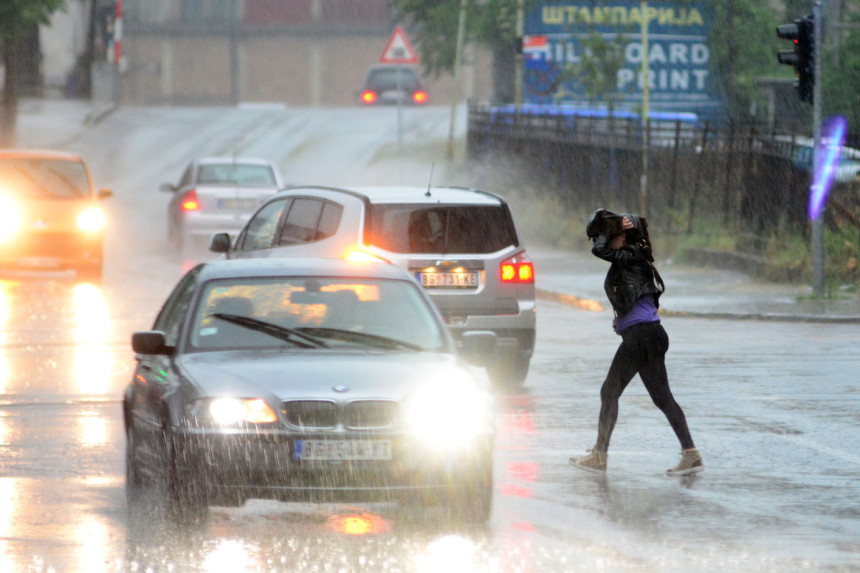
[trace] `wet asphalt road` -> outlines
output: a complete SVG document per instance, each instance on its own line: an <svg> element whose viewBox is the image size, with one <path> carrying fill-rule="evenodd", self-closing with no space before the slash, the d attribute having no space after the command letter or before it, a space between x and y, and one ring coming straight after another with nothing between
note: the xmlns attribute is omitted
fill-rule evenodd
<svg viewBox="0 0 860 573"><path fill-rule="evenodd" d="M333 174L318 151L337 139L337 123L321 112L267 118L274 131L260 129L260 116L234 112L212 124L212 114L132 110L115 115L67 145L86 154L100 183L114 188L105 279L101 288L77 284L71 275L4 276L0 284L0 493L0 571L664 571L854 571L860 562L860 433L858 425L860 351L857 325L664 318L672 342L667 362L672 386L705 459L706 471L695 478L666 478L663 472L677 460L678 446L670 428L636 380L625 393L610 455L610 470L604 478L579 473L565 460L593 445L601 381L617 344L607 312L590 312L544 300L539 306L537 350L530 375L522 390L500 394L494 513L486 528L468 528L431 511L415 515L388 504L285 504L253 501L240 509L215 509L208 524L199 528L176 527L156 519L132 520L124 508L124 444L119 399L131 375L130 332L149 327L164 297L191 261L165 252L163 209L167 199L155 190L161 181L175 180L189 156L207 154L220 144L211 133L255 133L249 152L292 164L302 179L324 171L331 180L395 176L364 147L390 140L391 126L366 125L345 110L336 112L344 130L359 130L365 142L351 140L340 153L349 168ZM426 110L427 116L410 118L426 138L445 110ZM287 125L300 126L298 140L276 146Z"/></svg>

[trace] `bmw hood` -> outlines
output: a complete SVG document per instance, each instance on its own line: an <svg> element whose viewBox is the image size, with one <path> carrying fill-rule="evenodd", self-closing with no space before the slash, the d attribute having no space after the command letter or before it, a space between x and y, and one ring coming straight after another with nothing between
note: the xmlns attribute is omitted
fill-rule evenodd
<svg viewBox="0 0 860 573"><path fill-rule="evenodd" d="M460 363L455 355L424 352L347 352L279 353L260 351L230 351L188 354L178 358L177 364L184 375L198 390L202 396L260 397L278 401L301 399L331 399L335 400L369 398L401 401L418 387L438 381L448 383L462 378L463 385L482 384L482 379L475 376L470 367Z"/></svg>

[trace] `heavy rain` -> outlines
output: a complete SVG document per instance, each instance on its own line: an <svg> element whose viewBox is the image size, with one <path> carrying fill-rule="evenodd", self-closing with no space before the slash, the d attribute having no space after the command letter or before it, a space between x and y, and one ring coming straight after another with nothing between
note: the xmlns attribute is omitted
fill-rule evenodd
<svg viewBox="0 0 860 573"><path fill-rule="evenodd" d="M71 151L86 160L105 218L102 276L57 267L54 254L9 259L15 237L0 232L0 518L0 572L297 572L856 571L860 562L860 402L859 151L856 110L840 94L857 92L857 9L850 2L827 0L829 61L817 108L795 84L794 70L779 63L776 52L791 48L773 30L813 12L810 2L778 2L768 9L744 0L701 12L701 19L650 20L653 47L665 25L689 26L672 51L710 56L650 63L652 118L642 130L643 64L595 40L583 23L541 21L541 6L583 8L575 2L445 1L454 17L440 23L421 8L439 3L401 0L372 2L231 0L5 0L0 12L5 96L0 115L5 149ZM206 520L171 513L167 496L153 487L138 505L128 503L124 393L137 372L131 333L149 330L176 283L196 264L216 257L203 241L178 248L169 235L168 205L190 162L206 157L263 159L280 169L284 184L328 187L409 186L423 193L433 186L475 187L504 196L535 274L537 340L523 384L494 384L483 367L468 367L491 388L496 408L491 517L477 524L462 508L391 501L280 501L252 498L239 507L213 505ZM671 340L666 359L669 381L704 461L704 472L678 477L665 475L679 460L679 442L637 375L622 395L606 473L586 473L568 462L595 446L603 380L620 342L603 284L609 264L591 255L585 229L589 214L597 208L647 215L664 292L659 317ZM807 208L813 176L813 121L845 116L845 136L819 219L810 222ZM366 70L387 58L418 69L427 103L362 104ZM584 61L607 61L612 82L600 84L603 70L543 59L573 35ZM605 40L642 51L639 16L619 30L597 28ZM43 7L44 19L18 20L27 5ZM715 22L735 22L730 44ZM617 1L617 10L639 11L640 2ZM440 437L451 411L437 412ZM5 209L0 219L11 230L15 221ZM456 42L459 17L467 34Z"/></svg>

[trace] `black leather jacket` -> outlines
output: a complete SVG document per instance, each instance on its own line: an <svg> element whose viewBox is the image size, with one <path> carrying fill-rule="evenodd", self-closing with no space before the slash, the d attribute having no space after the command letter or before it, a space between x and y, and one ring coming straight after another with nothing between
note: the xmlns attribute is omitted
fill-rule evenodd
<svg viewBox="0 0 860 573"><path fill-rule="evenodd" d="M653 294L655 304L659 309L659 298L665 288L662 281L640 246L636 244L629 244L617 250L609 247L610 237L600 234L596 240L591 251L594 255L611 263L604 284L604 289L616 315L620 317L626 315L633 307L640 297L646 294Z"/></svg>

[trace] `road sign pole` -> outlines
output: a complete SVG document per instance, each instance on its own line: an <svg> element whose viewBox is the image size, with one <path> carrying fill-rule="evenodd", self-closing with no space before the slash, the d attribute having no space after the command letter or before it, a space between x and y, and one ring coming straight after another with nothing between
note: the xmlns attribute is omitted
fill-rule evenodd
<svg viewBox="0 0 860 573"><path fill-rule="evenodd" d="M397 104L397 137L398 153L400 153L402 146L402 107L403 103L400 94L402 94L401 64L399 62L396 66L396 87L398 95Z"/></svg>

